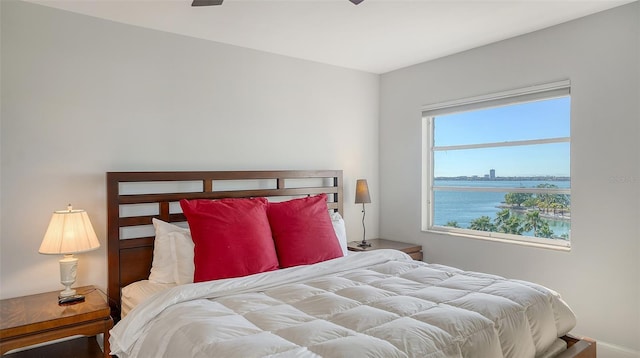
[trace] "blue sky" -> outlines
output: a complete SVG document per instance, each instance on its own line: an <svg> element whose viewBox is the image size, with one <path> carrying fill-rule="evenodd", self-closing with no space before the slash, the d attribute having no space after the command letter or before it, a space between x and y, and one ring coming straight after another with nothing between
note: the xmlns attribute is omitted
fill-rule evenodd
<svg viewBox="0 0 640 358"><path fill-rule="evenodd" d="M570 137L570 100L568 96L555 99L533 102L442 116L437 116L435 120L435 145L440 146L469 144L563 137ZM482 176L489 173L489 169L496 169L496 176L536 176L543 175L570 176L570 143L555 143L541 145L464 150L455 150L435 153L435 176Z"/></svg>

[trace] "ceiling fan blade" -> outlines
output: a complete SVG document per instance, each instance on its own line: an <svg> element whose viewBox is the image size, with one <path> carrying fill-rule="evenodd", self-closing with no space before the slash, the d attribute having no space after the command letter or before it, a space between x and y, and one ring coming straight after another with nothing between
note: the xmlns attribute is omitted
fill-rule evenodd
<svg viewBox="0 0 640 358"><path fill-rule="evenodd" d="M223 2L223 0L193 0L192 5L193 6L204 6L221 5ZM361 1L363 0L359 0Z"/></svg>
<svg viewBox="0 0 640 358"><path fill-rule="evenodd" d="M223 0L193 0L192 5L193 6L206 6L221 5L223 2ZM365 0L348 0L351 2L356 5L360 4L360 3Z"/></svg>

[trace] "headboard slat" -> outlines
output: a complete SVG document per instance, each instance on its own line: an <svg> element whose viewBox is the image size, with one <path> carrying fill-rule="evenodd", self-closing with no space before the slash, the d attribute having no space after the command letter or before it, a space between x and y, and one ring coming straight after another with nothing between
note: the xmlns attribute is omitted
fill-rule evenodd
<svg viewBox="0 0 640 358"><path fill-rule="evenodd" d="M153 203L161 201L176 202L182 199L194 200L195 199L211 199L232 198L255 197L284 196L294 196L313 195L322 193L333 194L337 194L339 189L328 187L310 187L306 188L267 189L239 190L204 192L165 193L161 194L137 194L121 195L118 197L120 204L130 204Z"/></svg>

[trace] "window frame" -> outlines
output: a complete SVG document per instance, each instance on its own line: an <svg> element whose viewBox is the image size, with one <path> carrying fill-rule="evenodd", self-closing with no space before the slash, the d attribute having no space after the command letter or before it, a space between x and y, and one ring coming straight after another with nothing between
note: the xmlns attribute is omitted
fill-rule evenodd
<svg viewBox="0 0 640 358"><path fill-rule="evenodd" d="M501 192L514 192L571 195L571 184L568 188L530 188L508 187L493 188L489 187L441 186L435 186L435 163L434 156L436 151L491 148L558 143L571 143L571 137L557 137L485 143L439 146L435 146L435 126L434 119L438 116L470 111L564 97L571 96L571 85L569 80L554 82L480 96L423 106L422 111L422 193L421 201L422 215L421 231L426 232L444 234L479 239L555 249L568 251L572 247L570 230L568 240L550 239L488 231L484 231L435 225L434 220L435 191Z"/></svg>

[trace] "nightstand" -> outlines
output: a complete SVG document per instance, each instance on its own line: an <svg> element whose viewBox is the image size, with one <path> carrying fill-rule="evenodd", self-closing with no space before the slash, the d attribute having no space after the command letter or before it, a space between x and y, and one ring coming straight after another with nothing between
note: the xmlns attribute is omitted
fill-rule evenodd
<svg viewBox="0 0 640 358"><path fill-rule="evenodd" d="M366 241L372 245L368 247L361 247L357 245L362 241L356 241L348 242L348 250L353 251L369 251L381 249L393 249L401 251L406 253L410 256L415 260L422 261L423 257L422 246L418 245L383 239L372 239Z"/></svg>
<svg viewBox="0 0 640 358"><path fill-rule="evenodd" d="M65 305L58 305L58 291L21 297L0 300L0 355L14 349L77 335L94 336L100 333L104 334L104 353L94 347L89 348L90 352L78 356L90 356L99 352L98 356L109 357L109 331L113 326L113 320L110 315L110 310L109 306L99 291L92 286L76 287L77 293L85 295L85 302ZM50 346L52 350L65 351L58 346L74 344L78 347L78 342L68 343L77 340L73 340L54 344ZM34 348L40 350L47 350L49 346ZM97 342L93 339L86 342L92 341L97 347Z"/></svg>

